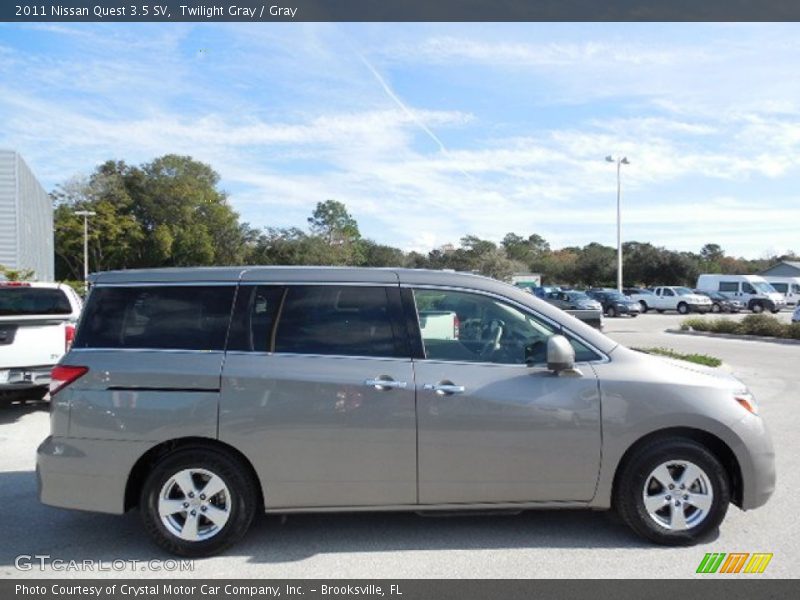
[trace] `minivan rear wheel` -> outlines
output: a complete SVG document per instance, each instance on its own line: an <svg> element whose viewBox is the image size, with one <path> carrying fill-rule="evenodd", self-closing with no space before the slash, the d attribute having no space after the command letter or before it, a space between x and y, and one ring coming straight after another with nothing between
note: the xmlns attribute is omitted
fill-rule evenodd
<svg viewBox="0 0 800 600"><path fill-rule="evenodd" d="M174 554L190 557L208 556L220 552L243 537L253 520L258 497L252 476L240 462L224 453L205 448L182 449L161 459L148 474L141 492L140 507L145 529L158 546Z"/></svg>
<svg viewBox="0 0 800 600"><path fill-rule="evenodd" d="M726 514L730 499L730 486L726 471L718 459L702 445L687 439L672 439L655 442L638 451L623 467L617 481L614 500L615 508L624 522L639 535L662 545L690 545L719 526Z"/></svg>

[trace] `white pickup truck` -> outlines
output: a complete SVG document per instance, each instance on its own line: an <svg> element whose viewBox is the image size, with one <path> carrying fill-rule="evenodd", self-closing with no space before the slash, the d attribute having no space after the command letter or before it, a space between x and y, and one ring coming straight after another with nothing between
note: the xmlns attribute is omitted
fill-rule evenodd
<svg viewBox="0 0 800 600"><path fill-rule="evenodd" d="M82 307L81 297L70 286L55 283L19 282L0 281L0 402L13 400L40 399L46 395L50 381L50 370L60 359L74 338L75 326Z"/></svg>
<svg viewBox="0 0 800 600"><path fill-rule="evenodd" d="M648 298L648 309L654 309L661 313L665 311L676 311L681 314L686 314L690 312L698 312L703 313L711 311L713 303L709 297L695 293L690 289L686 287L676 286L663 286L652 288L653 296Z"/></svg>

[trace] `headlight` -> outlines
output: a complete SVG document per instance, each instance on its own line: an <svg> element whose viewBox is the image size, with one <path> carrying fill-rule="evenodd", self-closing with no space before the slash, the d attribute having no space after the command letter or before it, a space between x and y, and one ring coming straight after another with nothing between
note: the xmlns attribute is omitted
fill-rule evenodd
<svg viewBox="0 0 800 600"><path fill-rule="evenodd" d="M746 390L734 392L734 399L744 408L754 415L758 415L758 406L753 394Z"/></svg>

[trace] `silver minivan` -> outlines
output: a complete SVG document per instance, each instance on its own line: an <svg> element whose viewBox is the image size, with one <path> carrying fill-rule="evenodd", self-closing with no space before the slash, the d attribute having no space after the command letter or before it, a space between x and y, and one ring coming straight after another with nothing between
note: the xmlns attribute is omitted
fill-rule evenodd
<svg viewBox="0 0 800 600"><path fill-rule="evenodd" d="M39 498L48 505L120 514L138 505L146 530L161 547L185 557L219 553L244 535L258 510L274 513L326 511L411 511L568 508L615 509L635 532L659 544L689 544L719 527L731 502L745 511L765 504L775 486L774 451L754 399L742 383L728 375L631 351L560 310L511 285L473 275L436 271L389 269L247 267L124 271L96 274L73 346L52 373L51 434L38 449ZM420 328L420 314L449 315L446 326Z"/></svg>

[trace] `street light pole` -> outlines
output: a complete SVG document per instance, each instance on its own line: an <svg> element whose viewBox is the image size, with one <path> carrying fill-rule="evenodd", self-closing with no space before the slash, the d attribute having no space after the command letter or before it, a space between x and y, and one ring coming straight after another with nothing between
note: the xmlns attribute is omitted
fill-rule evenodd
<svg viewBox="0 0 800 600"><path fill-rule="evenodd" d="M81 210L83 211L76 211L73 213L77 216L83 216L84 222L84 281L88 281L88 271L89 273L88 264L88 217L95 216L97 212Z"/></svg>
<svg viewBox="0 0 800 600"><path fill-rule="evenodd" d="M617 169L617 286L618 292L622 293L623 285L623 263L621 233L621 164L629 165L628 157L615 158L609 155L605 159L607 162L616 163Z"/></svg>

